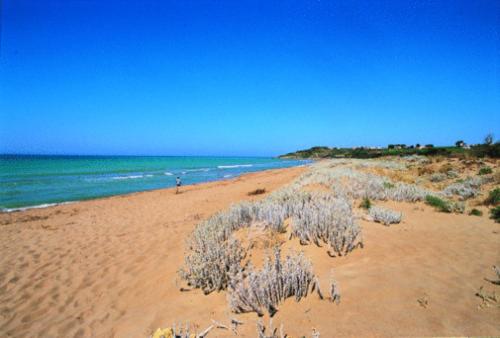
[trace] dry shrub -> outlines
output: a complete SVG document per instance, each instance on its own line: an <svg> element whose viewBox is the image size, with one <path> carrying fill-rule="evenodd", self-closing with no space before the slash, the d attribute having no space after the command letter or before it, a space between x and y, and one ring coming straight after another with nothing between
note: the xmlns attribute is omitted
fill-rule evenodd
<svg viewBox="0 0 500 338"><path fill-rule="evenodd" d="M220 244L212 240L207 240L191 247L192 252L185 258L185 266L180 272L181 277L185 279L189 286L202 289L205 294L215 291L226 289L228 285L230 276L235 274L242 270L241 264L246 254L238 240L231 239Z"/></svg>
<svg viewBox="0 0 500 338"><path fill-rule="evenodd" d="M243 262L246 252L239 241L234 238L233 233L239 229L258 224L271 231L281 233L285 231L285 220L291 217L293 233L305 243L310 239L317 244L319 239L329 244L332 252L340 255L345 254L354 249L357 245L361 245L361 230L355 221L350 205L347 201L335 198L330 194L325 194L302 192L291 189L283 189L258 202L245 202L232 206L227 212L220 212L198 225L188 240L188 254L185 259L185 266L180 272L181 277L191 286L202 289L206 293L227 288L231 277L244 270Z"/></svg>
<svg viewBox="0 0 500 338"><path fill-rule="evenodd" d="M494 174L493 175L493 179L495 184L500 184L500 170L496 170Z"/></svg>
<svg viewBox="0 0 500 338"><path fill-rule="evenodd" d="M289 297L293 297L298 301L316 288L317 290L316 280L310 261L305 258L302 253L289 255L282 262L281 257L281 252L279 248L275 248L274 253L274 259L268 256L261 271L256 271L250 266L247 273L240 272L232 278L229 290L229 301L231 310L236 313L255 312L261 316L266 309L271 316L277 311L277 305Z"/></svg>
<svg viewBox="0 0 500 338"><path fill-rule="evenodd" d="M433 158L433 162L438 163L439 163L445 160L446 158L442 156L438 155L439 156L434 156Z"/></svg>
<svg viewBox="0 0 500 338"><path fill-rule="evenodd" d="M372 206L369 211L369 215L372 217L375 222L378 222L388 226L388 225L393 224L401 223L402 213L398 212L385 208L377 206Z"/></svg>
<svg viewBox="0 0 500 338"><path fill-rule="evenodd" d="M454 169L454 167L449 163L442 165L439 169L439 173L446 174L450 171Z"/></svg>
<svg viewBox="0 0 500 338"><path fill-rule="evenodd" d="M231 237L233 232L242 227L249 226L252 221L253 215L255 211L253 205L249 203L242 203L232 207L226 212L221 212L216 214L196 227L188 241L189 254L185 257L185 266L180 272L181 277L185 279L189 285L201 289L206 293L216 290L222 290L226 288L228 284L230 271L233 274L242 269L241 262L246 255L239 241Z"/></svg>
<svg viewBox="0 0 500 338"><path fill-rule="evenodd" d="M292 214L292 237L296 237L300 239L301 244L307 244L314 243L320 247L322 242L330 246L329 254L333 256L337 255L341 256L346 254L358 246L362 246L361 230L354 219L351 205L344 199L335 198L328 194L319 194L314 198L304 201L300 208L296 208Z"/></svg>
<svg viewBox="0 0 500 338"><path fill-rule="evenodd" d="M435 193L428 191L413 184L409 184L402 182L393 183L388 178L343 167L333 168L323 167L319 167L302 176L293 184L300 186L314 183L318 183L330 186L336 196L340 198L362 198L366 197L375 200L389 200L413 202L424 200L426 195Z"/></svg>
<svg viewBox="0 0 500 338"><path fill-rule="evenodd" d="M421 164L428 164L432 162L428 157L420 155L415 155L415 154L413 155L405 156L403 159L407 161L407 162Z"/></svg>
<svg viewBox="0 0 500 338"><path fill-rule="evenodd" d="M415 183L415 179L414 175L408 172L402 171L398 171L396 172L392 172L387 174L386 176L388 176L392 179L396 181L407 183L411 183L409 184Z"/></svg>
<svg viewBox="0 0 500 338"><path fill-rule="evenodd" d="M480 193L480 187L484 184L489 183L494 180L492 176L485 176L481 177L477 177L467 178L466 180L462 180L454 183L446 187L443 191L444 195L449 197L453 195L457 195L463 200L478 196Z"/></svg>
<svg viewBox="0 0 500 338"><path fill-rule="evenodd" d="M418 167L417 170L418 176L422 176L434 173L434 169L430 166L425 166L421 167Z"/></svg>
<svg viewBox="0 0 500 338"><path fill-rule="evenodd" d="M437 182L441 182L447 179L447 175L444 173L433 173L429 178L430 181L435 183Z"/></svg>

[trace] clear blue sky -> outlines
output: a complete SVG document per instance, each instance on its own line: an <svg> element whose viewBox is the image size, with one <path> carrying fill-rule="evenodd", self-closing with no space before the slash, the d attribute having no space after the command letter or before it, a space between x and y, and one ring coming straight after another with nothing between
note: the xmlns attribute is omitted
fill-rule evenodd
<svg viewBox="0 0 500 338"><path fill-rule="evenodd" d="M0 75L0 153L216 155L275 155L316 145L341 146L431 143L442 145L454 143L458 139L477 144L489 131L500 137L500 1L284 1L207 1L3 0L1 20Z"/></svg>

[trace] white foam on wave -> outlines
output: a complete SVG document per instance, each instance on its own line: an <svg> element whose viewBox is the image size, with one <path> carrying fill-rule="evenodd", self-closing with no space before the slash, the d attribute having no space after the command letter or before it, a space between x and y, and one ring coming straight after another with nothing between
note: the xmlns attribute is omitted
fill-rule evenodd
<svg viewBox="0 0 500 338"><path fill-rule="evenodd" d="M233 177L232 176L234 175L228 174L223 176L225 178Z"/></svg>
<svg viewBox="0 0 500 338"><path fill-rule="evenodd" d="M239 165L223 165L217 166L217 168L222 169L241 168L239 167L251 167L254 165L250 164L243 164Z"/></svg>
<svg viewBox="0 0 500 338"><path fill-rule="evenodd" d="M165 172L164 175L169 176L173 176L173 173L169 172Z"/></svg>
<svg viewBox="0 0 500 338"><path fill-rule="evenodd" d="M197 169L189 169L183 172L183 173L192 172L206 172L210 171L210 168L201 168Z"/></svg>
<svg viewBox="0 0 500 338"><path fill-rule="evenodd" d="M145 176L143 175L130 175L128 176L117 176L112 178L112 179L117 180L133 179L142 178Z"/></svg>

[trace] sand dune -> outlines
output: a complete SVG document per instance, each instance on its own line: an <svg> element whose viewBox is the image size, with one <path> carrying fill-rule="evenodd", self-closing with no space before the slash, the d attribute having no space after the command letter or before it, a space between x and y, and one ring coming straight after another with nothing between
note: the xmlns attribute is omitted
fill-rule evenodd
<svg viewBox="0 0 500 338"><path fill-rule="evenodd" d="M0 337L148 337L156 328L187 321L203 329L211 324L211 318L227 324L232 317L245 322L239 329L240 336L255 337L256 314L233 315L229 312L225 292L204 295L198 290L182 292L177 272L183 263L186 238L199 221L237 201L262 198L263 195L248 197L247 192L264 187L268 193L286 184L307 169L291 168L250 174L231 180L184 187L182 194L176 195L172 189L147 192L0 215ZM336 305L312 295L298 303L290 299L280 306L273 320L276 325L283 323L287 333L296 336L310 333L316 327L324 337L341 336L393 336L500 335L500 307L479 308L481 301L475 294L481 285L494 290L484 278L492 276L491 265L500 263L500 225L485 217L438 213L423 204L415 204L386 202L391 208L405 212L404 222L396 226L386 227L379 224L362 221L365 247L344 257L330 258L323 248L299 245L297 240L286 242L285 247L303 249L314 263L314 269L321 279L327 280L332 269L341 288L342 302ZM211 332L209 337L232 336L231 332L219 329Z"/></svg>

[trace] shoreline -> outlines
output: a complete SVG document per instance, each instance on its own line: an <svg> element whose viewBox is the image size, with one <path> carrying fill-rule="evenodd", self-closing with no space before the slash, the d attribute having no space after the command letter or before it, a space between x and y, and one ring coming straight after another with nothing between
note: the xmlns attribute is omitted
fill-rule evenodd
<svg viewBox="0 0 500 338"><path fill-rule="evenodd" d="M221 294L198 298L198 292L179 292L178 269L183 265L186 239L199 222L239 201L257 200L289 183L305 171L304 166L249 173L232 179L185 186L180 194L175 194L175 187L90 200L40 209L0 214L0 305L0 337L25 337L37 332L40 336L61 337L148 337L158 326L187 319L204 326L211 319L192 311L216 309L216 318L221 318L225 307L225 297ZM247 194L257 188L266 188L266 194L252 196ZM191 310L181 312L187 305Z"/></svg>
<svg viewBox="0 0 500 338"><path fill-rule="evenodd" d="M115 197L127 196L139 193L158 191L170 189L175 189L175 184L169 187L149 189L131 192L107 195L92 197L84 199L45 203L34 205L20 207L8 208L0 208L0 215L27 211L35 209L45 209L58 206L79 203L89 201L112 198ZM215 179L206 181L183 185L180 188L200 185L209 183L218 182L229 181L243 177L251 174L269 172L267 171L285 170L295 168L306 167L315 161L311 161L311 162L290 167L280 168L266 169L243 173L235 176L227 177L223 177L219 179Z"/></svg>

